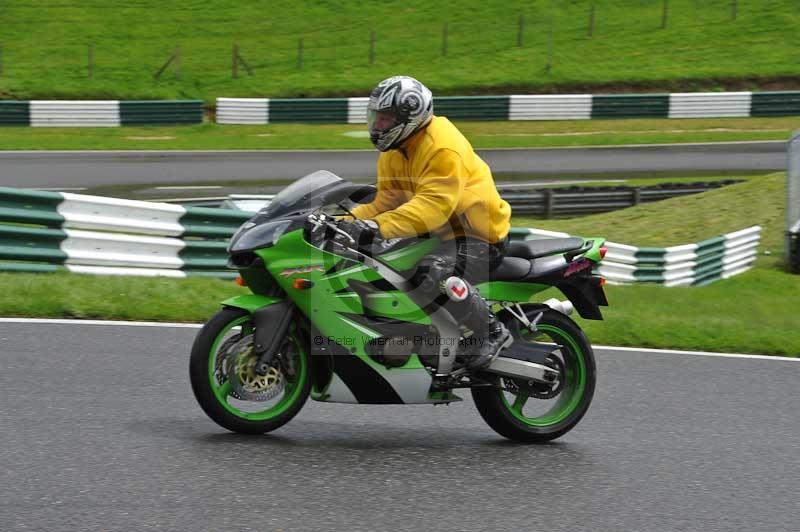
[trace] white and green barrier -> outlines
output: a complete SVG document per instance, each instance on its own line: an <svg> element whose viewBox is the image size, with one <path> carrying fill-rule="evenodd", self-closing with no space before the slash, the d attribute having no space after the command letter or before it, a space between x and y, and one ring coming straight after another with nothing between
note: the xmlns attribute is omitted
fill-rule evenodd
<svg viewBox="0 0 800 532"><path fill-rule="evenodd" d="M434 97L434 112L454 119L475 120L570 120L624 118L698 118L800 115L800 91L777 92L745 92L597 95L531 95ZM310 99L266 99L218 98L216 110L218 124L260 124L290 122L325 123L366 123L367 97L354 98Z"/></svg>
<svg viewBox="0 0 800 532"><path fill-rule="evenodd" d="M655 283L667 286L701 286L742 273L751 267L757 256L757 248L760 241L761 226L753 226L745 229L695 243L664 248L648 247L638 247L610 242L606 244L608 252L596 272L612 283L624 284L631 283ZM571 236L567 234L533 229L513 228L512 236L519 239L533 239Z"/></svg>
<svg viewBox="0 0 800 532"><path fill-rule="evenodd" d="M112 275L135 275L184 277L190 275L232 277L235 273L226 269L228 237L253 213L234 210L194 207L74 194L37 191L0 187L0 271L48 272L65 269L73 272ZM649 282L668 286L702 285L743 272L749 268L756 257L761 228L757 226L693 244L664 248L643 248L613 243L607 243L608 252L597 272L613 283ZM514 227L510 238L519 240L570 236L564 233Z"/></svg>
<svg viewBox="0 0 800 532"><path fill-rule="evenodd" d="M188 124L202 123L204 111L202 100L160 101L119 101L115 100L93 101L14 101L0 100L0 126L11 125L42 127L115 127L127 125Z"/></svg>
<svg viewBox="0 0 800 532"><path fill-rule="evenodd" d="M226 269L226 241L239 225L252 215L241 211L173 205L75 194L35 191L0 187L0 271L25 271L34 272L67 270L75 272L114 275L161 275L179 277L190 275L232 277L234 273Z"/></svg>

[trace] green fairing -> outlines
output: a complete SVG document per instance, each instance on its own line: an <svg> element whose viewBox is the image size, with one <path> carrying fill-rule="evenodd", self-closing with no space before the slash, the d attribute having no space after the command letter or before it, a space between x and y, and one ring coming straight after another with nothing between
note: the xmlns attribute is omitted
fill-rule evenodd
<svg viewBox="0 0 800 532"><path fill-rule="evenodd" d="M518 282L496 281L492 281L479 284L476 287L481 296L490 301L530 302L536 294L546 289L550 288L550 286L541 284Z"/></svg>
<svg viewBox="0 0 800 532"><path fill-rule="evenodd" d="M429 254L439 246L439 238L420 239L420 242L393 252L386 253L377 257L380 260L398 271L404 271L413 268L424 256Z"/></svg>
<svg viewBox="0 0 800 532"><path fill-rule="evenodd" d="M222 302L223 306L239 308L252 313L260 308L278 303L283 300L281 298L252 294L236 296Z"/></svg>
<svg viewBox="0 0 800 532"><path fill-rule="evenodd" d="M371 294L366 297L367 301L366 315L388 317L411 322L423 324L430 324L430 317L411 300L406 293L398 291L386 292Z"/></svg>
<svg viewBox="0 0 800 532"><path fill-rule="evenodd" d="M304 315L308 317L324 337L331 338L381 373L388 371L384 366L367 355L363 347L370 340L383 335L347 316L350 314L363 315L364 311L360 298L354 295L348 282L352 280L367 283L381 279L377 271L355 262L350 267L326 274L344 259L315 247L304 241L301 229L286 234L273 246L255 251L263 260L271 275ZM430 318L401 292L390 292L398 304L392 317L425 324L430 323ZM390 371L405 370L425 371L414 356L407 365ZM391 309L391 300L381 301L375 298L374 305L370 301L370 309L379 313L388 304ZM307 289L298 289L293 287L294 280L299 278L310 280L314 285ZM421 250L414 255L425 256Z"/></svg>
<svg viewBox="0 0 800 532"><path fill-rule="evenodd" d="M602 259L600 253L600 248L605 244L605 239L601 238L596 238L587 238L584 240L593 240L594 245L591 250L587 252L584 256L588 259L598 264Z"/></svg>

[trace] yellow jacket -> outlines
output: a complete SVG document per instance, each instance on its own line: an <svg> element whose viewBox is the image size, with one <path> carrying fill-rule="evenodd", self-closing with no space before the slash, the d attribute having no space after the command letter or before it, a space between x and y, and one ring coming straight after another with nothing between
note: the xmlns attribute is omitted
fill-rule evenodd
<svg viewBox="0 0 800 532"><path fill-rule="evenodd" d="M376 220L383 238L408 237L428 233L434 234L446 240L458 236L468 236L492 243L502 240L509 232L511 208L508 203L500 197L487 164L476 154L468 141L447 118L434 116L428 125L408 139L400 148L381 153L378 159L377 195L372 203L358 206L352 211L356 218Z"/></svg>

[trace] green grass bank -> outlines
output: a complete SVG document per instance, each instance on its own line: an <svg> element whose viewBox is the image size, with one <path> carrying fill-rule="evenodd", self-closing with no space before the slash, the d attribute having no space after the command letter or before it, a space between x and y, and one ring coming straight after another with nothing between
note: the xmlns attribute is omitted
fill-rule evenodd
<svg viewBox="0 0 800 532"><path fill-rule="evenodd" d="M451 4L413 0L378 2L351 1L235 2L228 0L165 2L150 0L112 4L98 0L62 3L6 0L0 10L2 61L0 76L0 99L148 99L201 98L210 103L218 96L290 97L364 95L381 78L400 73L415 75L440 94L531 92L590 92L660 90L778 89L800 86L795 42L800 30L800 13L794 0L726 1L671 0L664 9L665 2L654 0L493 1L463 0L455 10ZM179 57L166 66L158 80L154 76L179 48ZM243 62L234 60L234 44Z"/></svg>

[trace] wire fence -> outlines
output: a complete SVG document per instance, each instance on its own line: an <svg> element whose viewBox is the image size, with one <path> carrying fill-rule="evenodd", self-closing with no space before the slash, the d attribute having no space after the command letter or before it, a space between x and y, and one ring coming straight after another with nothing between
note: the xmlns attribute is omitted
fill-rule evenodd
<svg viewBox="0 0 800 532"><path fill-rule="evenodd" d="M417 15L405 24L382 25L365 15L346 26L339 21L311 23L299 30L275 23L269 32L243 31L239 39L232 33L227 39L222 34L189 36L164 46L164 37L145 44L137 41L135 37L94 39L76 36L50 43L46 37L19 47L14 41L0 42L0 80L17 78L121 81L136 80L202 79L210 85L232 79L300 72L339 74L348 69L365 69L389 66L401 71L427 61L446 66L450 61L469 68L472 59L489 65L500 56L525 68L535 65L544 72L579 69L586 60L586 50L600 57L613 56L627 42L639 42L643 48L661 50L664 56L680 51L703 63L703 38L721 29L746 32L749 39L767 38L774 28L762 22L774 10L786 9L786 2L773 0L599 0L540 1L502 12L454 12L446 17ZM642 73L641 61L630 69ZM730 57L742 52L732 47ZM620 62L620 70L626 70L625 62Z"/></svg>

